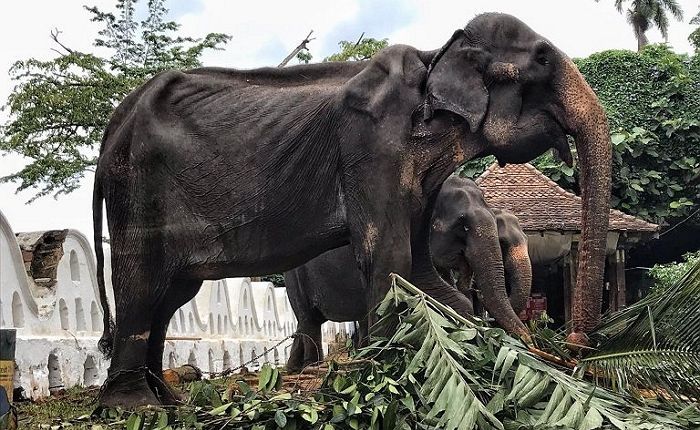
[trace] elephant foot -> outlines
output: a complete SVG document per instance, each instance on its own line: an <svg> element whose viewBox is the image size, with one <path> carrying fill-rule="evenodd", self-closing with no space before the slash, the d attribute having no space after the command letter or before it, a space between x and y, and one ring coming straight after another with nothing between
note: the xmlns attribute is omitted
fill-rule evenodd
<svg viewBox="0 0 700 430"><path fill-rule="evenodd" d="M161 377L157 373L151 372L147 372L147 380L150 387L160 402L164 405L176 405L183 402L186 396L176 388L171 386Z"/></svg>
<svg viewBox="0 0 700 430"><path fill-rule="evenodd" d="M294 338L288 361L286 367L287 371L291 373L298 373L306 367L317 363L323 360L323 350L320 340L315 340L310 336L303 334L297 333Z"/></svg>
<svg viewBox="0 0 700 430"><path fill-rule="evenodd" d="M127 409L134 409L138 407L150 405L161 405L160 401L149 385L146 375L147 370L143 368L136 369L117 371L106 380L98 397L99 409L106 408L121 407Z"/></svg>
<svg viewBox="0 0 700 430"><path fill-rule="evenodd" d="M286 364L286 370L290 373L299 373L303 368L303 362L304 352L303 343L301 337L297 335L293 339L293 343L290 351L290 355L288 360Z"/></svg>

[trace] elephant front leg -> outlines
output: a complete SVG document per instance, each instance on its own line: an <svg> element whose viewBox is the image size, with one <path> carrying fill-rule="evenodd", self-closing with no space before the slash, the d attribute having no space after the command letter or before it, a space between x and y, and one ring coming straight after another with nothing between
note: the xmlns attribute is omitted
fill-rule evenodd
<svg viewBox="0 0 700 430"><path fill-rule="evenodd" d="M411 269L410 224L408 219L402 219L402 212L399 208L396 212L387 213L383 211L387 218L372 217L363 222L356 222L352 234L352 241L357 262L362 272L364 285L367 296L367 307L368 323L370 327L379 319L374 310L387 294L391 285L390 274L395 273L410 279Z"/></svg>

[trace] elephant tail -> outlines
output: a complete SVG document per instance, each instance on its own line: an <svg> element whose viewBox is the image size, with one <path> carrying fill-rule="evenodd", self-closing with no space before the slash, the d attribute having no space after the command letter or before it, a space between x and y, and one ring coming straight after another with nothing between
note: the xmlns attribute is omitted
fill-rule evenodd
<svg viewBox="0 0 700 430"><path fill-rule="evenodd" d="M106 292L104 273L104 263L103 240L102 234L103 230L103 192L99 169L95 176L92 207L93 215L94 241L97 264L96 276L98 285L100 303L103 311L103 333L98 343L98 349L103 353L106 358L110 358L112 353L114 324L110 313L109 304Z"/></svg>

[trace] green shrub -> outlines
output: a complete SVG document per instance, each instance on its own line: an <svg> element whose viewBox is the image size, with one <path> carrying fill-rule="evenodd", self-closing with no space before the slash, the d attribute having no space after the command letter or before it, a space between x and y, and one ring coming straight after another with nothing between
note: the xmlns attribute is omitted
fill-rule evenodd
<svg viewBox="0 0 700 430"><path fill-rule="evenodd" d="M700 261L700 251L688 253L683 256L683 261L679 263L659 264L655 265L649 272L650 275L655 282L654 289L666 289L675 283L694 265Z"/></svg>

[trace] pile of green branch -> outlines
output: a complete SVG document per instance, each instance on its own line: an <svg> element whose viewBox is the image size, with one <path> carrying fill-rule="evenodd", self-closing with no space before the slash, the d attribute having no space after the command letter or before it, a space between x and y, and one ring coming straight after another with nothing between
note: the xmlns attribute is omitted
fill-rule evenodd
<svg viewBox="0 0 700 430"><path fill-rule="evenodd" d="M280 390L281 374L275 369L265 366L261 372L259 386L255 390L240 380L235 390L224 391L215 382L203 381L190 385L190 403L175 409L132 413L110 411L112 418L129 429L177 429L181 428L262 429L484 429L685 429L700 426L700 418L694 406L676 412L660 403L645 404L634 397L616 393L570 375L533 355L519 342L499 329L480 326L462 318L453 311L430 298L398 276L394 276L392 288L377 310L382 317L374 330L393 333L360 351L356 361L344 364L331 363L320 388L312 394Z"/></svg>
<svg viewBox="0 0 700 430"><path fill-rule="evenodd" d="M700 397L700 261L698 259L680 279L668 287L655 290L641 301L607 318L597 330L600 340L599 350L579 362L580 369L593 371L601 382L606 382L618 392L641 397L642 390L655 391L658 399L680 404L697 402Z"/></svg>

